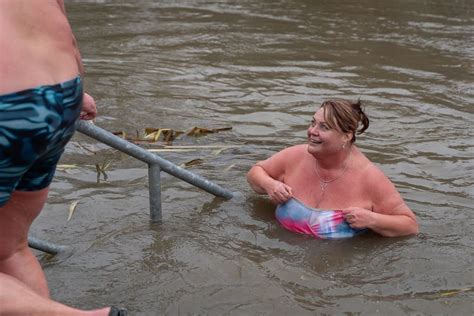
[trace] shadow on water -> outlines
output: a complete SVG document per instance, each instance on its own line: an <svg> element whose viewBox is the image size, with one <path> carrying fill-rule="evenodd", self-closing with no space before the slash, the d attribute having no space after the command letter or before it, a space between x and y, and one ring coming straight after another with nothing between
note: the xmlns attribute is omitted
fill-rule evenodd
<svg viewBox="0 0 474 316"><path fill-rule="evenodd" d="M246 198L246 208L254 219L259 220L265 222L269 222L275 220L274 213L276 206L275 204L271 202L268 198L260 196L251 195Z"/></svg>

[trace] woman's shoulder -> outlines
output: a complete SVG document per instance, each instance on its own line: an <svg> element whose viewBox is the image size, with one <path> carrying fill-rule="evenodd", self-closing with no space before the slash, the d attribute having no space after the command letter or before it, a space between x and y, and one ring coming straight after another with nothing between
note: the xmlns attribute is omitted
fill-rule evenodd
<svg viewBox="0 0 474 316"><path fill-rule="evenodd" d="M306 149L305 145L294 145L296 146L287 147L277 152L270 157L258 163L258 165L264 166L273 165L286 165L289 161L293 161L299 157L301 157L301 153L307 150Z"/></svg>
<svg viewBox="0 0 474 316"><path fill-rule="evenodd" d="M290 153L299 154L308 152L307 151L307 144L299 144L297 145L291 146L286 148L285 150Z"/></svg>
<svg viewBox="0 0 474 316"><path fill-rule="evenodd" d="M294 167L300 162L307 152L307 146L303 144L301 145L296 145L289 147L283 149L272 156L263 162L262 161L262 165L270 165L279 166L286 170L292 169Z"/></svg>
<svg viewBox="0 0 474 316"><path fill-rule="evenodd" d="M354 152L354 170L358 170L358 174L369 182L373 181L376 182L383 178L387 178L386 177L382 170L357 148L355 148Z"/></svg>
<svg viewBox="0 0 474 316"><path fill-rule="evenodd" d="M304 145L297 145L288 147L281 150L265 160L258 162L256 165L262 168L270 175L274 178L278 179L288 172L290 172L298 165L298 161L301 161L302 153L306 150Z"/></svg>
<svg viewBox="0 0 474 316"><path fill-rule="evenodd" d="M307 145L303 144L299 144L301 145L296 145L288 147L285 148L275 154L275 156L279 156L284 157L286 158L284 159L301 157L301 154L307 152Z"/></svg>
<svg viewBox="0 0 474 316"><path fill-rule="evenodd" d="M356 170L358 170L358 175L363 182L365 188L367 192L370 192L370 195L385 195L394 190L394 185L392 182L379 166L378 166L373 162L368 159L363 153L359 158L357 162Z"/></svg>

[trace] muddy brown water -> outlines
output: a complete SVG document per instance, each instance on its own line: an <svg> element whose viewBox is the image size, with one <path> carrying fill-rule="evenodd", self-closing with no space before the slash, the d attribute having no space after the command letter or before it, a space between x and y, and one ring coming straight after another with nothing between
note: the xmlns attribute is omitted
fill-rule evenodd
<svg viewBox="0 0 474 316"><path fill-rule="evenodd" d="M162 180L163 224L149 225L147 166L78 133L69 145L61 163L76 166L57 171L47 206L32 228L33 236L73 247L73 252L50 258L38 252L55 300L85 309L114 304L128 307L132 315L185 315L380 314L387 315L472 314L473 280L474 88L473 84L474 32L474 5L472 1L375 1L187 1L67 1L67 10L87 68L86 89L97 101L100 114L95 124L111 131L125 131L129 136L148 127L188 130L194 126L211 128L232 127L232 130L200 137L179 136L172 144L197 146L224 145L231 147L159 154L178 165L197 158L203 161L188 169L240 194L226 202L164 173ZM373 234L341 241L321 241L290 233L279 226L273 215L274 207L263 197L253 194L244 178L251 165L285 147L305 141L305 130L315 109L324 100L331 97L362 98L371 121L370 129L356 141L360 147L392 180L419 219L422 234L409 238L382 238ZM110 163L106 179L98 181L94 165ZM67 221L69 204L80 201L71 220Z"/></svg>

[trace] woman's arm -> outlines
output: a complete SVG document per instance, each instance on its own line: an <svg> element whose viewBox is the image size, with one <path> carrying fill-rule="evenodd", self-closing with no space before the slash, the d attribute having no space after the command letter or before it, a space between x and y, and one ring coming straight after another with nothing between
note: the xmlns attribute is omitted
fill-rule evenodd
<svg viewBox="0 0 474 316"><path fill-rule="evenodd" d="M289 148L282 150L266 160L259 162L251 168L247 175L247 181L255 192L262 194L267 194L271 200L278 204L285 202L293 196L291 187L284 183L284 177L288 167L288 162L294 162L294 157L298 156L298 152L302 150L298 146L294 146Z"/></svg>
<svg viewBox="0 0 474 316"><path fill-rule="evenodd" d="M250 185L255 192L262 194L267 194L271 200L278 204L285 202L293 196L291 187L280 181L274 179L267 173L263 167L257 164L251 168L247 175L247 180Z"/></svg>
<svg viewBox="0 0 474 316"><path fill-rule="evenodd" d="M344 210L346 220L352 228L368 228L378 233L383 236L392 237L411 235L419 232L419 229L415 214L411 210L406 204L393 184L377 167L373 166L364 178L367 179L365 184L373 205L372 210L368 210L357 207L350 207Z"/></svg>
<svg viewBox="0 0 474 316"><path fill-rule="evenodd" d="M350 207L344 210L345 218L351 227L359 229L364 228L368 228L378 233L383 236L390 237L394 237L410 235L418 233L419 229L415 216L411 210L404 204L400 206L390 214L378 213L357 207Z"/></svg>
<svg viewBox="0 0 474 316"><path fill-rule="evenodd" d="M375 219L371 229L383 236L392 237L411 235L416 234L420 231L414 214L408 207L404 202L390 214L376 213L374 211L373 215Z"/></svg>
<svg viewBox="0 0 474 316"><path fill-rule="evenodd" d="M266 182L276 181L274 179L269 176L263 168L257 164L251 168L247 174L247 181L253 190L257 193L262 194L266 194L267 190L264 188L270 185Z"/></svg>

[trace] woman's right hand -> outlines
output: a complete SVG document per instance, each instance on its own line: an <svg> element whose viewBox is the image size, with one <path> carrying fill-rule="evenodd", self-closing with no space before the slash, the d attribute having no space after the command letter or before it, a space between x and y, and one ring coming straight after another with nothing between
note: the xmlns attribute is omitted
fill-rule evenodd
<svg viewBox="0 0 474 316"><path fill-rule="evenodd" d="M277 180L275 180L272 184L266 191L271 200L278 204L284 203L293 197L292 188L284 183Z"/></svg>

